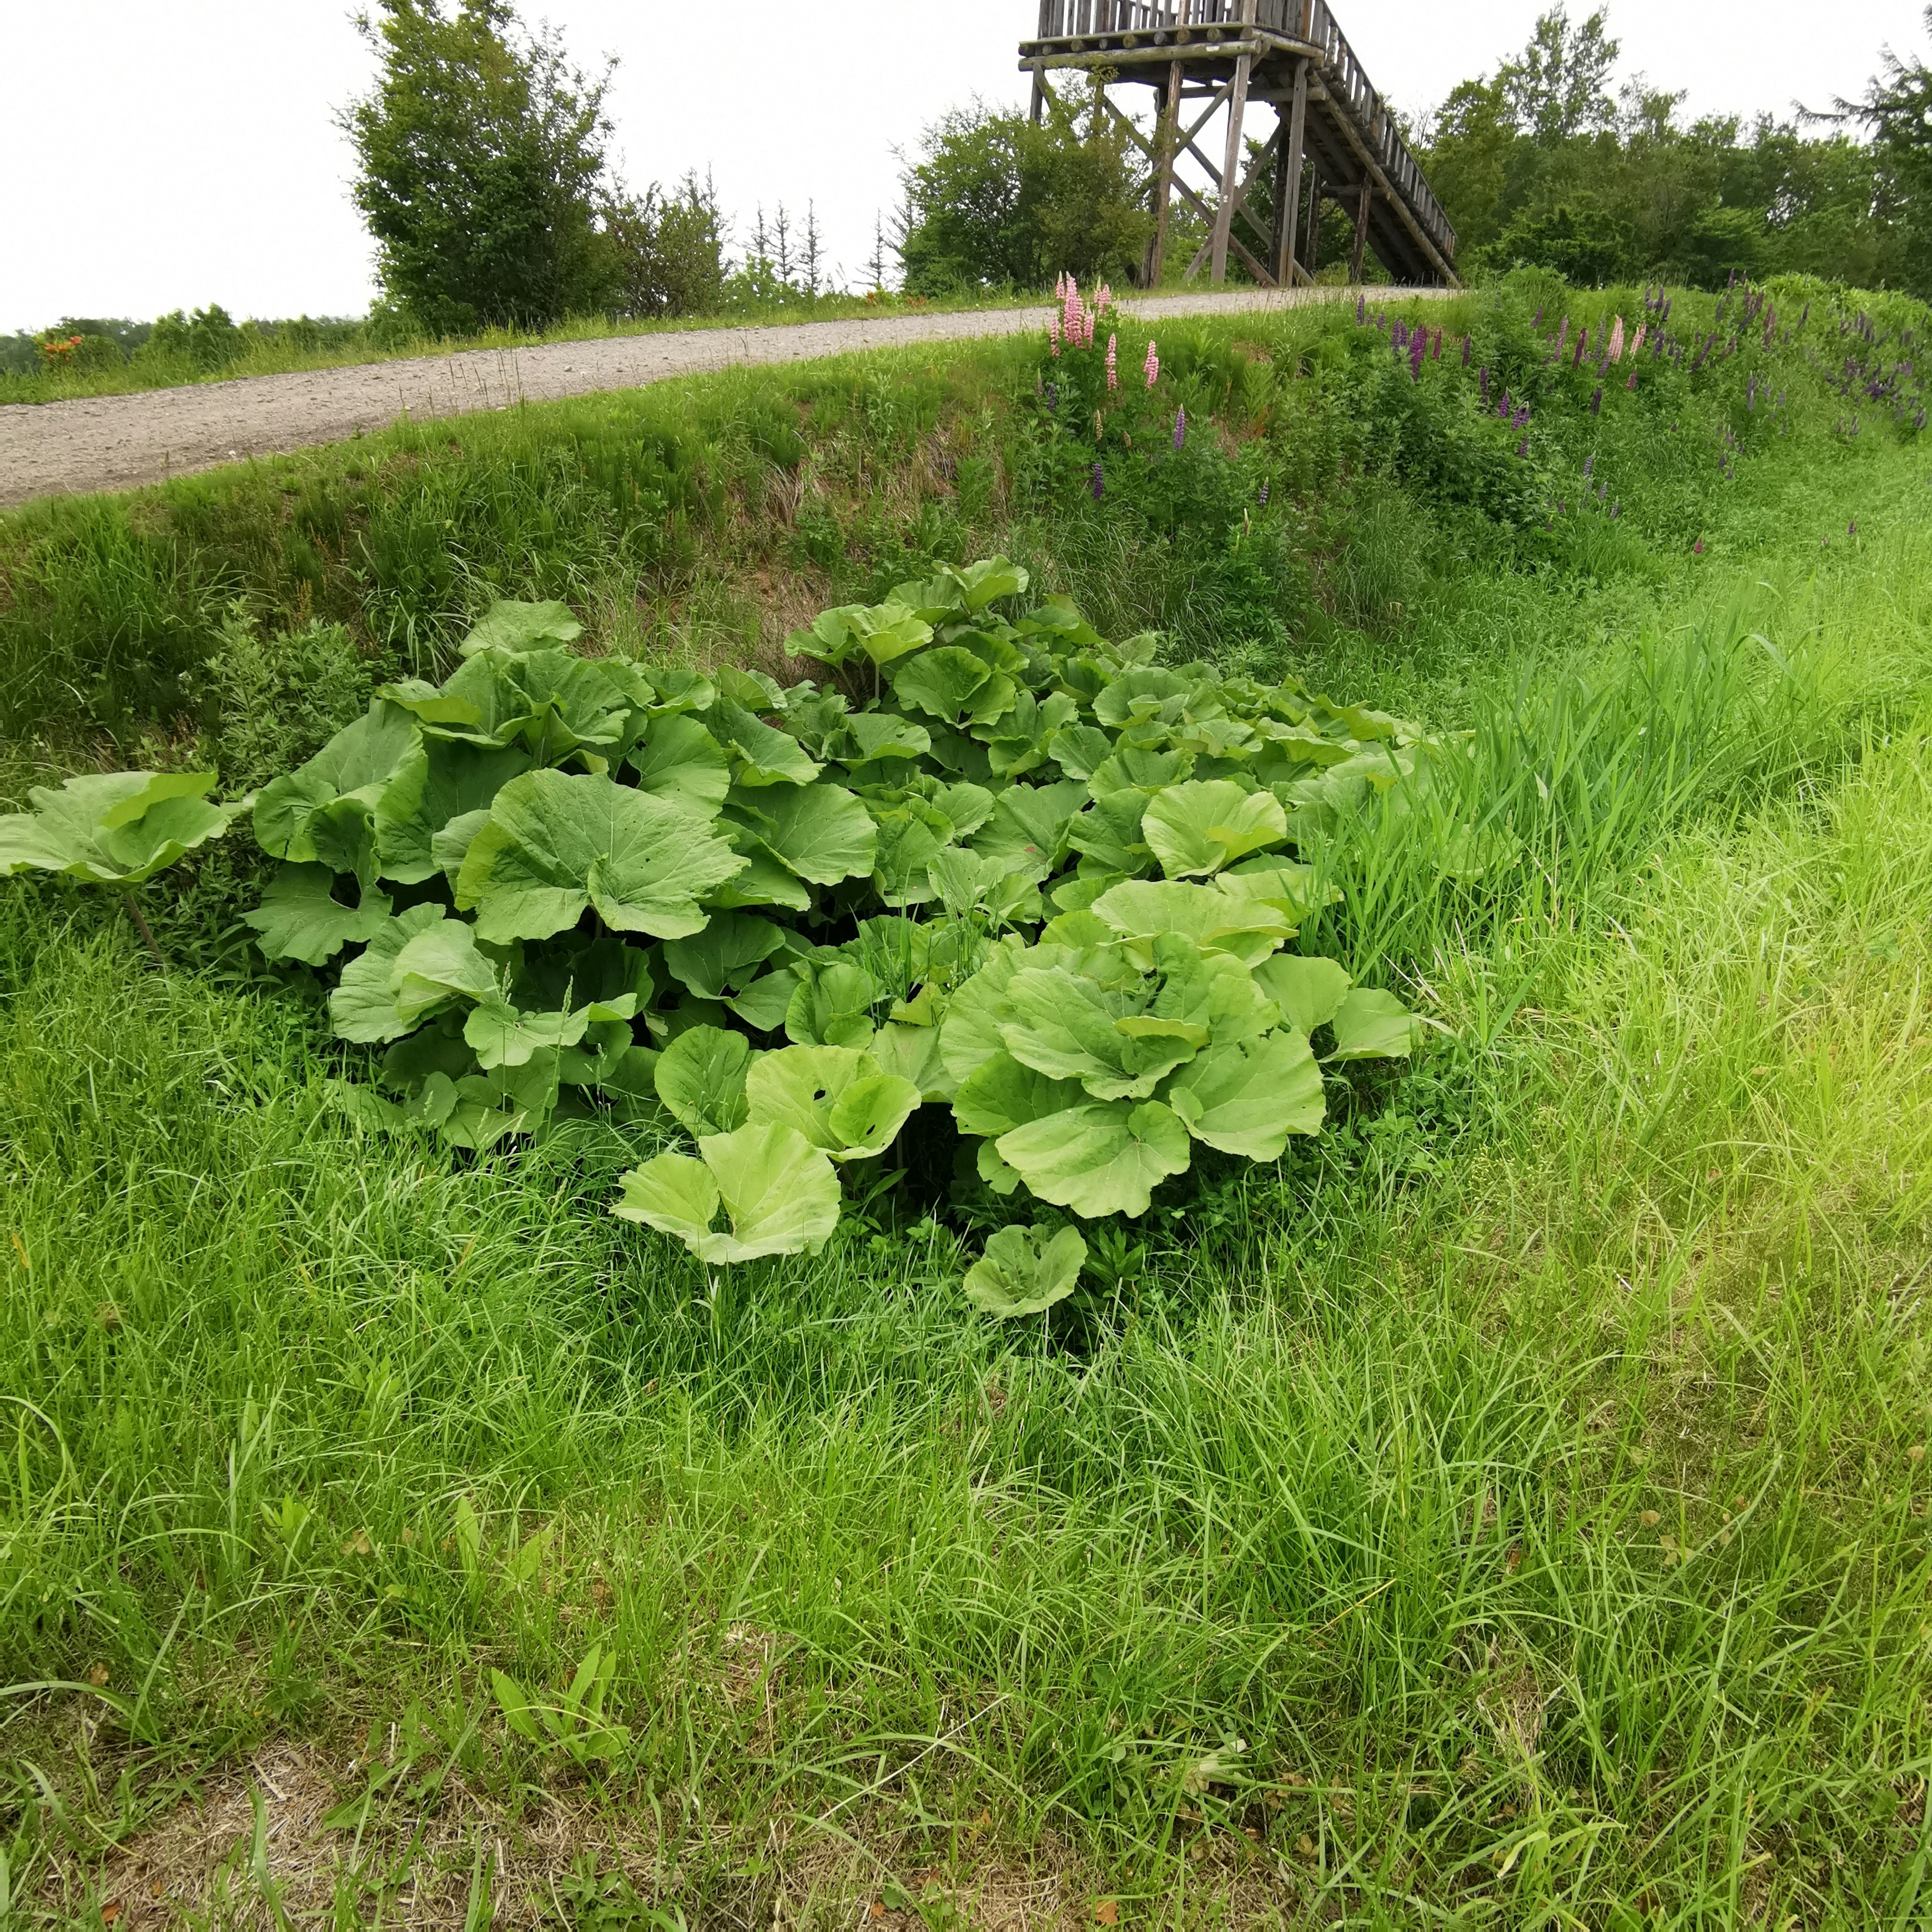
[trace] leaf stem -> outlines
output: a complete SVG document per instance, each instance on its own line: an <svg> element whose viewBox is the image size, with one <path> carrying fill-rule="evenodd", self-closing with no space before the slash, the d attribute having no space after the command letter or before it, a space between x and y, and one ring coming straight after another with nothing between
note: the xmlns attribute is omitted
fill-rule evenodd
<svg viewBox="0 0 1932 1932"><path fill-rule="evenodd" d="M131 890L124 890L122 895L123 902L140 936L163 970L166 971L166 961L158 944L146 920L134 897Z"/></svg>

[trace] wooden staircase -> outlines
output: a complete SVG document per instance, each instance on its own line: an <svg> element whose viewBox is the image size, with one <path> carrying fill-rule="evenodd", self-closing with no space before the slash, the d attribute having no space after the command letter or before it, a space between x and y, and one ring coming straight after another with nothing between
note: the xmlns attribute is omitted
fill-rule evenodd
<svg viewBox="0 0 1932 1932"><path fill-rule="evenodd" d="M1020 45L1021 67L1034 75L1034 118L1040 118L1050 93L1049 74L1083 70L1100 82L1102 104L1126 128L1148 160L1147 191L1156 221L1144 278L1157 284L1164 265L1172 204L1177 197L1201 216L1210 232L1187 272L1210 263L1213 281L1224 282L1231 253L1264 286L1294 286L1312 278L1312 244L1324 202L1342 203L1356 218L1351 279L1359 280L1370 250L1398 283L1456 286L1455 231L1324 0L1040 0L1038 34ZM1150 86L1160 96L1156 133L1151 142L1111 98L1118 86ZM1258 103L1272 109L1273 128L1251 161L1244 146L1250 109ZM1273 172L1274 220L1265 230L1244 204L1268 170ZM1175 171L1184 154L1208 176L1212 199L1202 196ZM1206 130L1217 116L1225 117L1218 159Z"/></svg>

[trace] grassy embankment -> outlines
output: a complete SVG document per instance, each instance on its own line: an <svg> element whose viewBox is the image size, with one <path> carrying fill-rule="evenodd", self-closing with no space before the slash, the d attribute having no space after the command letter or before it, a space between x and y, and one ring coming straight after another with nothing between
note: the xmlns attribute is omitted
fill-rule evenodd
<svg viewBox="0 0 1932 1932"><path fill-rule="evenodd" d="M0 1632L9 1699L6 1849L20 1906L82 1920L158 1882L227 1913L456 1909L611 1924L643 1900L706 1920L991 1909L1343 1912L1356 1922L1913 1923L1927 1894L1928 1142L1922 1012L1932 920L1932 506L1924 454L1874 426L1850 442L1793 359L1788 436L1712 385L1674 414L1540 399L1538 458L1558 476L1591 449L1624 514L1500 523L1363 405L1340 316L1162 332L1171 379L1274 484L1244 542L1066 487L1015 345L743 377L390 436L113 502L49 505L0 526L9 782L100 754L216 758L237 783L280 768L495 587L570 596L604 649L754 656L816 602L883 589L926 557L1007 547L1120 632L1165 622L1181 656L1207 650L1473 733L1470 783L1523 846L1466 886L1414 827L1365 851L1340 920L1309 942L1379 960L1444 1029L1405 1077L1335 1092L1337 1129L1269 1173L1155 1211L1111 1292L1042 1333L996 1329L964 1310L944 1222L853 1219L823 1257L716 1274L605 1215L619 1137L469 1162L362 1136L326 1100L333 1060L313 1006L250 969L231 928L238 856L157 902L167 976L100 909L16 883L0 898L0 1084L10 1192ZM488 1671L554 1684L598 1641L616 1651L620 1760L583 1771L506 1732ZM232 1837L196 1854L167 1820L190 1791L211 1791ZM1726 481L1720 424L1747 445Z"/></svg>

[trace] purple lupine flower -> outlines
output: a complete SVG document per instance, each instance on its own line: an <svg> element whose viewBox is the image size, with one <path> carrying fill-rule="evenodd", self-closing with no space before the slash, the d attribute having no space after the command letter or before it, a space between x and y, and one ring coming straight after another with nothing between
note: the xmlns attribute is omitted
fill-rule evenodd
<svg viewBox="0 0 1932 1932"><path fill-rule="evenodd" d="M1270 494L1270 479L1264 478L1261 484L1258 495L1258 507L1266 508Z"/></svg>
<svg viewBox="0 0 1932 1932"><path fill-rule="evenodd" d="M1602 387L1600 384L1594 392L1591 407L1593 416L1600 415L1603 394Z"/></svg>
<svg viewBox="0 0 1932 1932"><path fill-rule="evenodd" d="M1589 332L1587 326L1580 333L1572 357L1572 369L1580 367L1587 346Z"/></svg>
<svg viewBox="0 0 1932 1932"><path fill-rule="evenodd" d="M1534 325L1540 327L1544 313L1544 305L1539 304L1534 319Z"/></svg>
<svg viewBox="0 0 1932 1932"><path fill-rule="evenodd" d="M1411 340L1409 358L1412 381L1419 382L1426 344L1426 332L1417 331Z"/></svg>
<svg viewBox="0 0 1932 1932"><path fill-rule="evenodd" d="M1561 322L1555 347L1555 353L1559 357L1567 345L1569 323L1569 319L1566 314Z"/></svg>
<svg viewBox="0 0 1932 1932"><path fill-rule="evenodd" d="M1103 495L1102 464L1096 460L1092 466L1090 481L1090 492L1094 500L1100 501Z"/></svg>
<svg viewBox="0 0 1932 1932"><path fill-rule="evenodd" d="M1186 423L1184 405L1178 409L1174 425L1172 440L1173 448L1178 452L1182 448L1185 440Z"/></svg>
<svg viewBox="0 0 1932 1932"><path fill-rule="evenodd" d="M1358 326L1364 325L1366 321L1366 296L1358 296L1357 320Z"/></svg>
<svg viewBox="0 0 1932 1932"><path fill-rule="evenodd" d="M1593 472L1595 452L1592 451L1586 458L1582 466L1582 475L1586 480L1590 478Z"/></svg>
<svg viewBox="0 0 1932 1932"><path fill-rule="evenodd" d="M1528 454L1528 442L1526 436L1520 442L1516 453L1519 459L1526 459Z"/></svg>
<svg viewBox="0 0 1932 1932"><path fill-rule="evenodd" d="M1466 334L1463 341L1463 347L1461 365L1466 370L1471 360L1472 350L1472 337Z"/></svg>
<svg viewBox="0 0 1932 1932"><path fill-rule="evenodd" d="M1700 536L1694 544L1694 555L1700 556L1703 554L1704 546Z"/></svg>

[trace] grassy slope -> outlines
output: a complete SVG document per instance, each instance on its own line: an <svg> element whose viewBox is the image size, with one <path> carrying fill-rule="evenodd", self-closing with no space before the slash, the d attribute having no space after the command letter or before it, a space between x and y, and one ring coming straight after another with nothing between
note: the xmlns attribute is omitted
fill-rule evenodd
<svg viewBox="0 0 1932 1932"><path fill-rule="evenodd" d="M326 1104L327 1050L304 1010L255 982L143 970L124 930L44 892L0 901L0 1064L13 1230L0 1386L13 1411L0 1629L13 1676L106 1675L120 1714L81 1690L16 1707L16 1880L76 1915L130 1879L102 1847L140 1834L189 1780L238 1778L295 1739L362 1811L358 1856L290 1904L374 1903L414 1860L430 1895L592 1916L585 1850L691 1913L746 1918L898 1882L1048 1906L1341 1904L1364 1923L1410 1923L1460 1906L1504 1923L1910 1919L1924 1866L1926 1267L1928 1154L1921 986L1928 963L1932 527L1921 460L1884 447L1746 466L1747 502L1700 506L1751 559L1701 575L1664 541L1612 555L1596 580L1496 569L1439 511L1355 481L1349 538L1299 502L1318 610L1297 654L1354 694L1475 724L1478 789L1517 800L1531 850L1501 893L1446 897L1396 844L1372 858L1344 934L1403 961L1450 1032L1419 1069L1283 1168L1151 1220L1144 1271L1052 1349L964 1316L950 1233L850 1223L825 1258L716 1276L602 1211L627 1151L614 1137L462 1167L361 1136ZM1180 563L1118 524L1016 506L973 386L1009 365L968 357L931 380L823 376L824 562L740 489L631 600L612 592L636 560L580 537L572 589L659 648L716 649L771 614L760 574L802 562L829 589L889 572L918 544L1008 535L1065 581L1188 613ZM583 1774L505 1734L484 1673L553 1682L597 1638L616 1647L624 1768ZM356 463L441 484L458 554L488 560L479 504L517 502L517 451L470 445L444 466L404 443L266 474L262 532ZM378 643L428 633L320 546L310 592ZM779 385L734 389L723 450ZM257 607L272 609L274 553L254 542ZM223 1885L258 1900L244 1843Z"/></svg>

